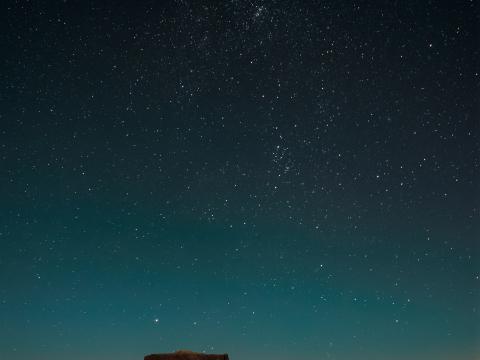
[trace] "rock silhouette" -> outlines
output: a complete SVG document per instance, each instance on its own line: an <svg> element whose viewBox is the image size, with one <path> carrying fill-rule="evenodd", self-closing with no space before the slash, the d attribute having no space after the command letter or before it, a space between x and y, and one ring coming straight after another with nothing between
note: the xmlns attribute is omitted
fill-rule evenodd
<svg viewBox="0 0 480 360"><path fill-rule="evenodd" d="M181 350L173 353L163 354L153 354L145 356L143 360L229 360L228 354L209 354L197 353L190 351L185 350Z"/></svg>

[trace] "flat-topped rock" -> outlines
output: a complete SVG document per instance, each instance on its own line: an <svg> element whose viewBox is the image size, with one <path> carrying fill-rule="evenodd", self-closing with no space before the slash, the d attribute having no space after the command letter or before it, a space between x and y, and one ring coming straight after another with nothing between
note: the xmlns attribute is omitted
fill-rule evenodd
<svg viewBox="0 0 480 360"><path fill-rule="evenodd" d="M145 356L143 360L229 360L228 354L210 354L198 353L190 351L185 350L181 350L173 353L159 354L153 354Z"/></svg>

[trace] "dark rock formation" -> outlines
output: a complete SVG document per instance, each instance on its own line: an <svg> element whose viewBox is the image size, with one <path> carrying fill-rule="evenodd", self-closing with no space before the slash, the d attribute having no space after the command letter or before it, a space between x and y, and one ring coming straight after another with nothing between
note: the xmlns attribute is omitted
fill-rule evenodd
<svg viewBox="0 0 480 360"><path fill-rule="evenodd" d="M183 351L176 351L175 353L165 354L153 354L145 356L143 360L229 360L228 354L218 354L220 355L198 353L187 351L181 350Z"/></svg>

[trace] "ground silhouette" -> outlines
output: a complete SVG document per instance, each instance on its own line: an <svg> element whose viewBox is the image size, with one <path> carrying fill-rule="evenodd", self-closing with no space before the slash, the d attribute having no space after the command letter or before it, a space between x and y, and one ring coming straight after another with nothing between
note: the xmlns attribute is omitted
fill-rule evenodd
<svg viewBox="0 0 480 360"><path fill-rule="evenodd" d="M229 360L228 354L210 354L198 353L187 350L180 350L173 353L155 354L148 355L144 357L144 360Z"/></svg>

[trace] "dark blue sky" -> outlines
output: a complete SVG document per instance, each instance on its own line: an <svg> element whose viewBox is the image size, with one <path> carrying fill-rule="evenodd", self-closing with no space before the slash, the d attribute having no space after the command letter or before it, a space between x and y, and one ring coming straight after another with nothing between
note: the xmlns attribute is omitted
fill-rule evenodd
<svg viewBox="0 0 480 360"><path fill-rule="evenodd" d="M1 4L0 146L0 359L140 360L145 354L183 349L230 354L230 359L369 359L474 359L480 355L479 170L479 88L478 7L472 1L372 1L236 1L148 1L136 2L56 1L6 2Z"/></svg>

